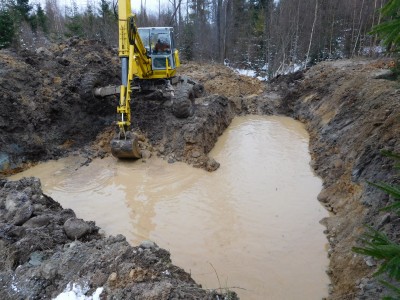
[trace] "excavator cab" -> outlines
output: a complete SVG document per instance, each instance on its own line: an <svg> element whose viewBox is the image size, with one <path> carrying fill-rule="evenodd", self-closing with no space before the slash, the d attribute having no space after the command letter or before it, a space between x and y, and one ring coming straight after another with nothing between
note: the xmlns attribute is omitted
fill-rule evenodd
<svg viewBox="0 0 400 300"><path fill-rule="evenodd" d="M139 34L147 51L148 56L152 58L152 68L154 71L167 69L167 63L169 68L174 69L176 68L176 60L174 54L175 46L173 36L173 27L146 27L144 28L138 28Z"/></svg>

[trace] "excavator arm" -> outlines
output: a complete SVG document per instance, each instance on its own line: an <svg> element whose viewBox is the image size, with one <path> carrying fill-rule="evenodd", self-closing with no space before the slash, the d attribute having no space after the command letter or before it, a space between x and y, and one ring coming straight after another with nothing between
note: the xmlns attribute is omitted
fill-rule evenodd
<svg viewBox="0 0 400 300"><path fill-rule="evenodd" d="M131 123L131 113L130 106L132 89L131 88L131 83L134 77L145 78L151 76L152 72L152 67L151 58L149 57L138 32L136 24L136 18L131 11L131 4L130 0L119 0L118 5L118 13L119 17L118 21L119 31L119 56L121 60L121 80L119 104L117 108L117 112L119 119L117 123L119 128L119 136L111 141L111 147L113 155L119 158L140 158L140 153L138 147L137 138L130 133L129 130Z"/></svg>
<svg viewBox="0 0 400 300"><path fill-rule="evenodd" d="M151 58L147 56L146 50L140 37L136 26L135 17L131 12L131 4L130 0L119 0L118 10L119 16L119 56L121 59L121 72L122 83L120 89L120 100L117 112L120 116L118 123L120 130L120 134L124 137L127 130L131 124L130 102L131 98L131 83L134 76L138 76L141 78L145 78L152 74L151 62Z"/></svg>

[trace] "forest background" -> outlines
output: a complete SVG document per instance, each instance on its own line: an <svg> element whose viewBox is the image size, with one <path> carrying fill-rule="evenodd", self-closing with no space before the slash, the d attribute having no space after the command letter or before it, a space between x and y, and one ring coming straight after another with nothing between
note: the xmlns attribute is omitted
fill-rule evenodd
<svg viewBox="0 0 400 300"><path fill-rule="evenodd" d="M379 10L386 4L387 0L263 0L170 0L162 5L152 5L151 11L144 1L132 4L136 13L138 26L173 26L177 44L184 60L228 62L236 67L255 70L267 77L299 69L322 60L345 58L360 56L377 56L389 49L383 49L377 35L370 33L372 27L382 22ZM73 0L67 5L61 5L58 0L45 0L41 3L33 4L26 0L0 0L0 47L35 48L73 36L100 40L113 47L117 47L118 37L116 0L90 0L83 6Z"/></svg>

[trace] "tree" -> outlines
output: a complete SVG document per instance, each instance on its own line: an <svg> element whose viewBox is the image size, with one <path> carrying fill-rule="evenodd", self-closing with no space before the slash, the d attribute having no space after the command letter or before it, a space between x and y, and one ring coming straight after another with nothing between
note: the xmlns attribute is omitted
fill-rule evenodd
<svg viewBox="0 0 400 300"><path fill-rule="evenodd" d="M8 10L0 10L0 49L3 48L10 46L13 40L14 36L14 22Z"/></svg>
<svg viewBox="0 0 400 300"><path fill-rule="evenodd" d="M15 11L16 11L19 13L19 17L23 20L28 21L30 20L30 18L29 14L32 9L32 7L33 6L29 5L29 0L16 0L16 1L13 7Z"/></svg>
<svg viewBox="0 0 400 300"><path fill-rule="evenodd" d="M37 10L36 15L38 27L40 27L45 34L47 34L49 30L48 25L48 19L44 11L39 3L37 6Z"/></svg>
<svg viewBox="0 0 400 300"><path fill-rule="evenodd" d="M386 46L388 51L400 51L400 0L389 0L387 4L381 9L381 15L387 20L374 27L371 33L374 34L378 34L383 40L384 45Z"/></svg>
<svg viewBox="0 0 400 300"><path fill-rule="evenodd" d="M77 36L81 37L84 36L84 28L82 19L82 15L78 12L78 7L75 1L72 1L72 8L70 8L68 14L66 14L67 23L65 25L67 32L64 34L68 37Z"/></svg>

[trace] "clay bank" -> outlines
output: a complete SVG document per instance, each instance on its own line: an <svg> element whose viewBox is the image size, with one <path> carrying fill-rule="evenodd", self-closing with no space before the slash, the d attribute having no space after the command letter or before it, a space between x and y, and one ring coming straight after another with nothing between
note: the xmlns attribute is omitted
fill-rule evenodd
<svg viewBox="0 0 400 300"><path fill-rule="evenodd" d="M394 240L398 239L398 218L379 211L391 199L367 185L366 181L397 181L390 160L379 155L382 149L399 152L399 83L381 77L387 68L386 61L351 61L321 63L306 72L280 77L265 85L253 79L240 76L221 66L188 65L180 71L204 84L208 96L196 99L194 115L187 119L176 119L162 102L136 100L133 106L135 127L141 134L141 147L146 161L151 155L163 158L168 163L181 162L210 171L223 167L223 161L209 155L218 138L237 115L287 115L303 122L310 135L311 166L323 182L319 200L331 214L323 219L326 231L330 261L327 271L331 281L328 299L374 299L386 292L371 276L377 265L351 252L351 247L356 245L366 223L381 228ZM64 209L56 202L42 193L39 182L33 178L14 182L1 180L1 229L1 299L55 297L67 287L80 286L87 296L101 292L106 298L169 299L233 299L234 294L225 291L223 282L217 291L202 290L186 272L171 263L169 253L150 241L136 247L130 246L123 236L103 237L94 223L80 220L71 209ZM0 88L3 94L0 124L2 165L5 172L36 161L72 154L84 157L81 169L97 157L107 157L109 148L107 142L113 134L112 124L114 112L113 102L88 102L82 107L82 96L77 88L79 79L69 75L68 71L83 74L90 71L106 69L106 65L94 55L112 57L112 51L84 41L71 40L71 45L56 45L52 50L55 66L48 66L48 57L27 53L18 54L2 51L2 73L11 75L0 78ZM21 77L36 75L30 91L17 87ZM91 49L86 56L75 57L74 47L80 47L80 52ZM15 105L26 108L24 115L13 115ZM29 121L32 126L21 126L20 119ZM53 72L54 68L64 68L65 72ZM102 74L107 78L115 78L115 74Z"/></svg>

